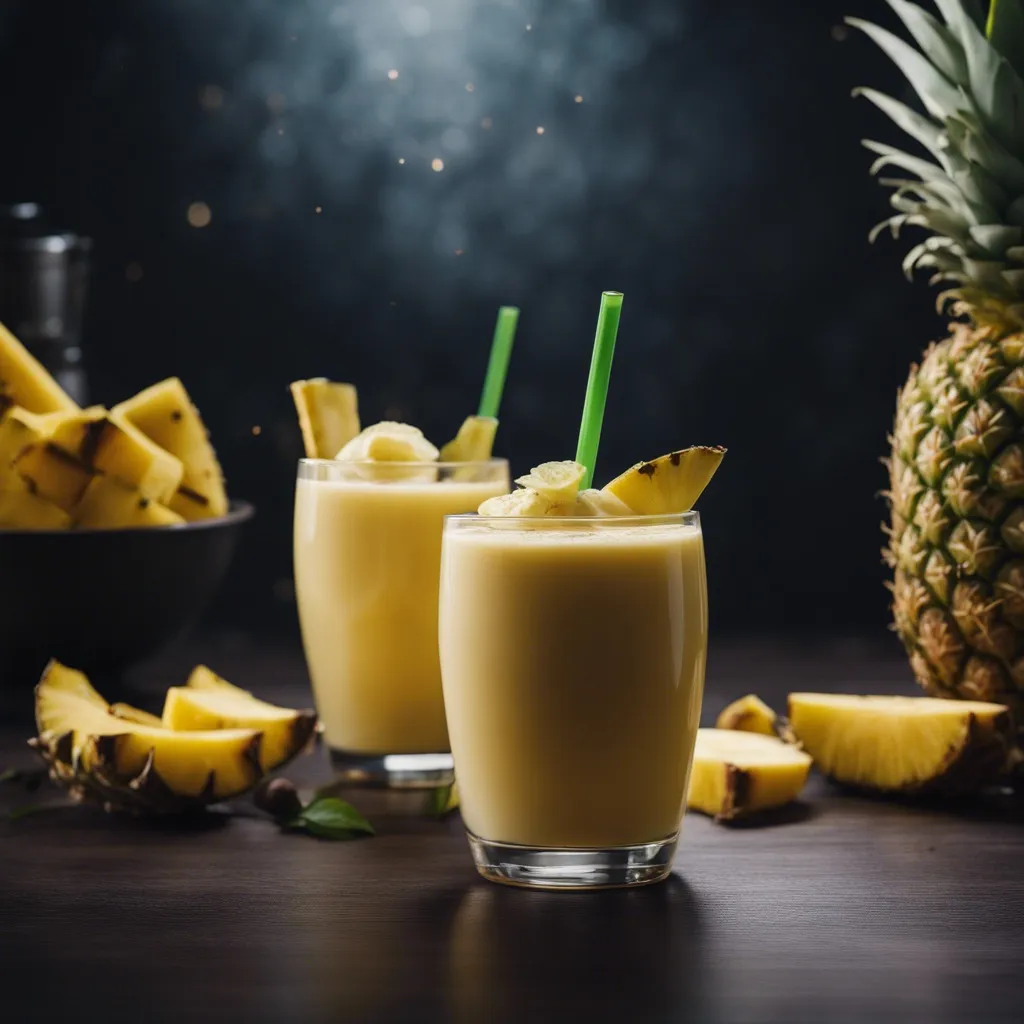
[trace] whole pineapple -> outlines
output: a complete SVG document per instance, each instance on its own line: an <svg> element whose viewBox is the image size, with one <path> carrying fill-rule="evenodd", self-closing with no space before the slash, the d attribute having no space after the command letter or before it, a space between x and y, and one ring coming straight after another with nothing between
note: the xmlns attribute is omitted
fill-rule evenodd
<svg viewBox="0 0 1024 1024"><path fill-rule="evenodd" d="M947 339L929 347L899 393L889 461L891 522L886 557L894 572L891 584L895 627L906 648L917 679L930 694L1007 703L1024 726L1024 0L993 0L988 11L972 0L935 0L941 19L909 0L887 0L917 44L917 49L886 30L855 18L847 21L870 36L902 70L922 102L926 116L875 90L858 89L919 144L926 155L913 155L870 140L864 144L878 155L871 172L895 167L897 176L885 178L896 213L874 229L872 238L888 227L895 238L903 227L924 229L928 236L909 251L903 265L909 277L916 268L931 268L933 282L949 283L938 302L957 318Z"/></svg>

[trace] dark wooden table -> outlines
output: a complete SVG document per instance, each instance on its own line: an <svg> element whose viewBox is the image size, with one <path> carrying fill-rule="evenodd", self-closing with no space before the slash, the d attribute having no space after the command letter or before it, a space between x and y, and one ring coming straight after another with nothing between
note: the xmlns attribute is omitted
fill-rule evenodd
<svg viewBox="0 0 1024 1024"><path fill-rule="evenodd" d="M688 816L674 876L664 885L627 892L564 894L507 890L476 878L456 815L437 822L376 792L350 795L378 826L377 838L341 843L283 834L247 806L190 827L114 820L86 808L55 810L0 823L0 1022L55 1021L382 1022L742 1022L780 1024L894 1021L929 1024L1024 1021L1024 819L1017 804L997 800L951 809L905 806L842 795L815 779L802 804L768 827L723 827L697 815ZM893 650L849 643L808 647L720 641L712 650L704 722L710 722L728 699L753 689L775 699L796 688L914 693L906 668ZM143 696L178 680L200 658L271 699L304 701L303 663L294 652L254 648L236 639L181 651L135 679ZM18 731L0 731L0 765L28 764ZM315 756L291 774L310 782L328 778L327 763ZM25 798L6 785L0 795L7 809Z"/></svg>

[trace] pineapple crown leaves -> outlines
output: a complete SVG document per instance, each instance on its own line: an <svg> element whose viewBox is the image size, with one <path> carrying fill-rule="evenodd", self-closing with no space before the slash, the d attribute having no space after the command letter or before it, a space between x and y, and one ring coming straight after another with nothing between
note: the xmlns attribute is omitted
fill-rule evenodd
<svg viewBox="0 0 1024 1024"><path fill-rule="evenodd" d="M1024 0L992 0L985 16L976 0L934 0L940 18L910 0L886 0L917 47L884 28L855 17L845 20L869 36L901 70L925 108L923 114L894 98L870 88L858 88L854 94L868 99L927 152L925 158L876 141L864 140L864 146L877 156L869 172L876 177L886 168L902 173L878 181L892 190L891 204L896 212L874 228L869 237L873 242L887 228L895 239L904 227L920 228L931 236L909 250L902 265L909 278L919 269L931 269L931 282L953 285L937 297L940 309L951 303L977 321L1002 326L1024 327Z"/></svg>

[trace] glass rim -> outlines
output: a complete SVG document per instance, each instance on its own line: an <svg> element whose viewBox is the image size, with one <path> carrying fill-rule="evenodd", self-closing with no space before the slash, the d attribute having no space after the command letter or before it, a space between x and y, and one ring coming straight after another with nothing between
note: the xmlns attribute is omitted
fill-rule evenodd
<svg viewBox="0 0 1024 1024"><path fill-rule="evenodd" d="M479 469L495 466L508 465L508 459L493 457L482 460L440 461L436 460L408 461L385 461L368 459L348 460L303 457L298 460L298 465L350 467L380 467L412 469L449 469L470 468Z"/></svg>
<svg viewBox="0 0 1024 1024"><path fill-rule="evenodd" d="M627 516L483 516L476 512L451 514L444 516L445 527L458 524L483 523L522 525L534 528L539 525L546 524L554 528L568 525L607 526L629 526L686 525L688 520L695 525L700 519L700 513L694 509L679 513L667 513L652 515L634 514Z"/></svg>

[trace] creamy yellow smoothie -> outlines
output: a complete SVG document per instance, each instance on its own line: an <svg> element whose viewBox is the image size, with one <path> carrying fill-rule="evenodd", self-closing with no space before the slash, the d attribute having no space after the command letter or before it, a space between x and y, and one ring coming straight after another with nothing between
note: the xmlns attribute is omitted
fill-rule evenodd
<svg viewBox="0 0 1024 1024"><path fill-rule="evenodd" d="M699 519L693 512L672 516L573 519L464 517L447 521L441 578L440 651L447 719L464 821L470 833L489 842L561 850L624 847L670 839L680 827L702 701L708 625L705 562Z"/></svg>
<svg viewBox="0 0 1024 1024"><path fill-rule="evenodd" d="M418 467L309 459L300 463L294 511L294 564L296 592L303 642L318 712L331 750L348 753L387 754L435 753L449 751L437 645L438 589L443 517L475 510L483 500L508 490L508 465L502 460L455 464L431 463Z"/></svg>

